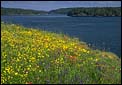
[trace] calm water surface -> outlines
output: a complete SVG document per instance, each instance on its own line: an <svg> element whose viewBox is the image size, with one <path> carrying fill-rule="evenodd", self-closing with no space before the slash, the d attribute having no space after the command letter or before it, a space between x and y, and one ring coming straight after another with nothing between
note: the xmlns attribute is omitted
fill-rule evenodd
<svg viewBox="0 0 122 85"><path fill-rule="evenodd" d="M62 33L70 35L70 36L79 38L80 40L92 45L92 47L99 49L106 49L104 50L112 52L114 53L121 57L121 17L77 17L59 16L2 16L1 18L3 22L19 24L23 25L27 27L33 27L41 29L55 32L59 33L62 32Z"/></svg>

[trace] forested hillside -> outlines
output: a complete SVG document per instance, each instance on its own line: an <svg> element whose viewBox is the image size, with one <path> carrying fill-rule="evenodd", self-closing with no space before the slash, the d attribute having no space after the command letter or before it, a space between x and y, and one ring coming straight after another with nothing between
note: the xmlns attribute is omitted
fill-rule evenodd
<svg viewBox="0 0 122 85"><path fill-rule="evenodd" d="M59 9L49 11L49 14L66 14L74 8L61 8Z"/></svg>
<svg viewBox="0 0 122 85"><path fill-rule="evenodd" d="M62 8L54 10L48 11L49 12L45 11L30 10L25 9L11 8L3 8L2 6L1 11L1 15L38 15L53 14L64 14L68 16L121 16L121 7L98 7L100 8L96 7L91 7L87 8L89 7L85 8L83 7L69 8Z"/></svg>
<svg viewBox="0 0 122 85"><path fill-rule="evenodd" d="M121 8L119 7L104 7L100 8L75 8L68 12L67 15L70 16L121 16Z"/></svg>
<svg viewBox="0 0 122 85"><path fill-rule="evenodd" d="M26 9L14 8L3 8L2 6L1 11L1 15L41 15L49 13L45 11L39 11Z"/></svg>
<svg viewBox="0 0 122 85"><path fill-rule="evenodd" d="M92 7L86 8L82 7L78 7L76 8L62 8L54 10L52 10L48 13L53 14L65 14L69 16L121 16L121 8L119 7L98 7L100 8L96 7Z"/></svg>

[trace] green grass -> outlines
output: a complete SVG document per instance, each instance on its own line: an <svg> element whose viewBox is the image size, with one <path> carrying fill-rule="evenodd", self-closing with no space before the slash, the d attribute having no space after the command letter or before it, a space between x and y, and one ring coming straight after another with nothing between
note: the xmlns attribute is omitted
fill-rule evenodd
<svg viewBox="0 0 122 85"><path fill-rule="evenodd" d="M1 75L1 84L31 84L81 84L120 84L121 82L121 59L119 58L114 54L109 52L105 52L98 50L94 50L88 47L85 43L80 41L76 38L72 38L62 34L58 34L37 29L27 28L18 25L1 23Z"/></svg>

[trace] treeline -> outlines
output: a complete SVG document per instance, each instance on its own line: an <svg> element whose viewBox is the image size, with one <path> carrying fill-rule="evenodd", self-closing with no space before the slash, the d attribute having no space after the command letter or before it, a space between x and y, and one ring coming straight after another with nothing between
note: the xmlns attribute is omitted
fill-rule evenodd
<svg viewBox="0 0 122 85"><path fill-rule="evenodd" d="M103 7L99 8L97 7L94 7L90 8L74 8L66 14L69 16L121 16L121 8L119 7Z"/></svg>
<svg viewBox="0 0 122 85"><path fill-rule="evenodd" d="M92 7L86 8L82 7L72 8L62 8L54 10L48 11L49 12L45 11L40 11L32 10L22 9L18 8L20 9L14 8L3 8L2 6L1 11L1 15L38 15L53 14L64 14L68 16L121 16L121 7Z"/></svg>
<svg viewBox="0 0 122 85"><path fill-rule="evenodd" d="M74 8L59 8L61 9L57 9L49 11L49 14L65 14L68 15L66 14Z"/></svg>
<svg viewBox="0 0 122 85"><path fill-rule="evenodd" d="M52 10L48 13L53 14L65 14L69 16L121 16L121 7L88 7L90 8L86 7L88 8L82 7L77 7L75 8L62 8L54 10Z"/></svg>
<svg viewBox="0 0 122 85"><path fill-rule="evenodd" d="M3 8L2 6L1 11L1 15L41 15L49 13L45 11L41 11L31 10L26 9L14 8Z"/></svg>

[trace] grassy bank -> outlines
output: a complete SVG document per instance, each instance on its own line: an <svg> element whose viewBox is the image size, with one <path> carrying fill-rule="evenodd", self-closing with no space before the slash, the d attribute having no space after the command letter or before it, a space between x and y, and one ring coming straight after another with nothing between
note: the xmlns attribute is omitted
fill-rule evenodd
<svg viewBox="0 0 122 85"><path fill-rule="evenodd" d="M8 84L49 84L47 83L54 84L84 84L102 84L106 83L111 84L120 84L121 82L121 60L117 56L112 53L104 52L102 52L98 50L93 50L88 47L84 42L82 42L75 38L71 38L66 36L67 35L53 33L45 31L35 29L27 28L17 25L11 24L7 24L1 23L1 75L1 83Z"/></svg>

